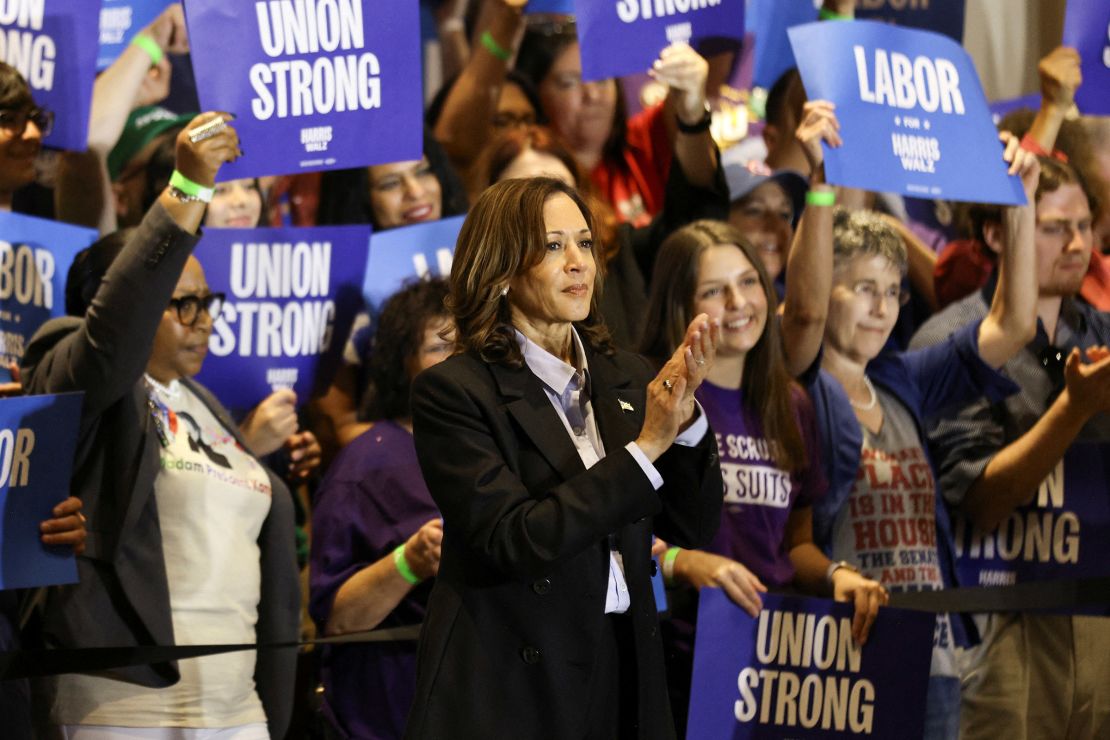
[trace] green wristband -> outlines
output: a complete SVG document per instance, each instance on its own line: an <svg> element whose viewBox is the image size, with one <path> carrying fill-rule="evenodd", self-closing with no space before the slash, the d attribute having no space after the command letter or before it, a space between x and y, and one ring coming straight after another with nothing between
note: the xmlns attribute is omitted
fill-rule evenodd
<svg viewBox="0 0 1110 740"><path fill-rule="evenodd" d="M673 585L674 581L673 569L675 560L681 548L677 547L671 547L665 552L662 563L662 570L666 585Z"/></svg>
<svg viewBox="0 0 1110 740"><path fill-rule="evenodd" d="M412 585L417 585L423 580L414 573L407 561L404 554L405 544L403 543L393 551L393 562L398 572L405 581Z"/></svg>
<svg viewBox="0 0 1110 740"><path fill-rule="evenodd" d="M150 56L151 62L151 67L156 65L164 58L164 51L153 39L141 33L134 36L130 43L142 49Z"/></svg>
<svg viewBox="0 0 1110 740"><path fill-rule="evenodd" d="M824 8L822 8L819 13L819 20L853 20L853 16L848 14L843 14Z"/></svg>
<svg viewBox="0 0 1110 740"><path fill-rule="evenodd" d="M817 191L811 190L806 193L805 201L807 205L818 206L833 206L836 202L836 196L834 191Z"/></svg>
<svg viewBox="0 0 1110 740"><path fill-rule="evenodd" d="M189 196L206 203L210 203L214 195L214 188L208 188L197 183L189 179L176 170L173 171L169 182L169 186Z"/></svg>
<svg viewBox="0 0 1110 740"><path fill-rule="evenodd" d="M492 54L496 58L506 63L511 58L512 54L510 51L504 48L495 40L490 32L487 30L480 35L480 42L484 48Z"/></svg>

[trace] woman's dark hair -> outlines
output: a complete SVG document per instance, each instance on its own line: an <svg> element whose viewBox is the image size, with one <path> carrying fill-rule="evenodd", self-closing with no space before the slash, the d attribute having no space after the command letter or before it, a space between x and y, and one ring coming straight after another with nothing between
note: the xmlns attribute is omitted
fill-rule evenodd
<svg viewBox="0 0 1110 740"><path fill-rule="evenodd" d="M516 62L516 70L529 80L537 91L559 55L573 43L578 43L575 21L571 20L567 22L546 22L530 25L525 33ZM627 106L622 85L619 80L614 80L616 87L616 102L611 130L603 149L603 158L624 167L623 152L626 146L627 130Z"/></svg>
<svg viewBox="0 0 1110 740"><path fill-rule="evenodd" d="M661 245L652 279L645 325L645 334L640 345L641 353L661 364L671 356L684 339L687 328L695 316L696 293L702 256L710 248L723 245L735 245L757 272L767 305L767 317L763 333L746 356L741 384L743 404L760 418L764 434L771 444L776 464L785 471L796 471L807 465L806 449L795 412L795 393L799 394L785 365L781 333L777 320L777 295L773 284L755 250L738 229L724 222L700 220L676 230Z"/></svg>
<svg viewBox="0 0 1110 740"><path fill-rule="evenodd" d="M442 278L410 283L387 300L380 315L368 367L369 378L375 392L369 394L371 398L368 414L370 420L407 418L411 416L409 396L411 383L409 364L421 347L425 330L432 321L449 317L445 302L448 292L447 284Z"/></svg>
<svg viewBox="0 0 1110 740"><path fill-rule="evenodd" d="M65 311L70 316L84 317L102 282L104 276L135 231L134 226L109 233L76 255L68 271L65 286Z"/></svg>
<svg viewBox="0 0 1110 740"><path fill-rule="evenodd" d="M34 105L32 93L28 84L24 78L16 68L4 62L0 62L0 108L11 109Z"/></svg>
<svg viewBox="0 0 1110 740"><path fill-rule="evenodd" d="M321 180L319 208L317 215L318 225L371 224L378 227L374 220L369 194L369 172L366 166L354 169L336 170L323 173ZM441 147L426 129L424 133L423 148L424 154L440 185L441 191L441 214L444 218L465 213L467 209L466 191Z"/></svg>
<svg viewBox="0 0 1110 740"><path fill-rule="evenodd" d="M505 292L513 278L524 273L543 259L546 252L544 205L550 196L562 194L574 201L592 232L594 219L584 200L573 188L558 180L543 177L506 180L495 184L482 193L465 220L458 238L452 266L447 304L455 320L458 345L464 350L475 352L486 362L521 367L523 358L511 320L510 305ZM598 261L590 309L586 319L575 326L588 344L606 354L613 352L610 337L598 310L605 266Z"/></svg>
<svg viewBox="0 0 1110 740"><path fill-rule="evenodd" d="M542 125L547 123L538 93L532 81L516 70L508 70L505 76L505 84L515 85L530 103L536 114L536 123ZM425 125L429 131L433 130L437 124L448 96L458 79L458 74L443 83L430 103L425 113Z"/></svg>

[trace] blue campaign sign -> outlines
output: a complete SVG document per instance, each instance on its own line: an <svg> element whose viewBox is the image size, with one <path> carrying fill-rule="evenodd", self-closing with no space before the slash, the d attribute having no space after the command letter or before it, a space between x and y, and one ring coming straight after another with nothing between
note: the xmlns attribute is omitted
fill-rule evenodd
<svg viewBox="0 0 1110 740"><path fill-rule="evenodd" d="M547 13L571 15L575 13L574 0L530 0L523 11L527 14L536 13Z"/></svg>
<svg viewBox="0 0 1110 740"><path fill-rule="evenodd" d="M669 43L685 41L705 54L725 48L737 49L744 36L744 0L576 0L577 31L582 55L582 75L584 80L598 80L646 71Z"/></svg>
<svg viewBox="0 0 1110 740"><path fill-rule="evenodd" d="M202 109L232 112L245 155L220 169L219 180L346 168L421 158L422 149L422 91L419 4L415 2L382 2L374 0L305 0L301 2L230 3L225 0L186 0L185 6L193 66Z"/></svg>
<svg viewBox="0 0 1110 740"><path fill-rule="evenodd" d="M863 20L875 20L907 27L933 31L944 34L958 43L962 43L967 0L858 0L855 11L855 18Z"/></svg>
<svg viewBox="0 0 1110 740"><path fill-rule="evenodd" d="M958 581L964 586L993 586L1044 580L1064 580L1110 576L1110 457L1104 444L1077 442L1071 446L1063 459L1040 485L1036 497L1030 504L1019 507L993 531L985 533L975 528L963 517L954 518L954 532Z"/></svg>
<svg viewBox="0 0 1110 740"><path fill-rule="evenodd" d="M818 16L818 11L812 0L753 0L747 18L748 30L755 36L755 63L753 82L756 86L769 89L783 73L796 65L787 33L789 28L815 21Z"/></svg>
<svg viewBox="0 0 1110 740"><path fill-rule="evenodd" d="M1076 48L1080 54L1083 81L1076 95L1076 102L1081 113L1088 115L1110 115L1110 4L1103 0L1068 0L1064 25L1063 44Z"/></svg>
<svg viewBox="0 0 1110 740"><path fill-rule="evenodd" d="M990 103L989 108L992 115L992 120L996 126L1007 115L1012 112L1025 108L1035 111L1039 109L1041 102L1041 97L1039 93L1035 93L1014 98L997 101Z"/></svg>
<svg viewBox="0 0 1110 740"><path fill-rule="evenodd" d="M9 212L0 212L0 379L9 380L8 363L19 364L23 357L24 349L37 329L49 319L65 314L65 284L68 271L76 254L97 239L97 230L84 228Z"/></svg>
<svg viewBox="0 0 1110 740"><path fill-rule="evenodd" d="M790 29L789 35L809 99L829 99L835 104L844 146L826 150L826 177L831 184L916 197L1005 204L1025 204L1020 177L1007 175L1002 150L977 74L969 55L957 44L943 35L865 21L808 24Z"/></svg>
<svg viewBox="0 0 1110 740"><path fill-rule="evenodd" d="M77 151L86 150L98 40L88 29L97 28L100 0L11 0L0 4L0 59L18 69L30 86L36 103L56 113L53 132L42 141L46 146Z"/></svg>
<svg viewBox="0 0 1110 740"><path fill-rule="evenodd" d="M97 60L97 71L103 70L112 64L129 44L134 35L155 20L161 12L176 0L102 0L99 23L99 50Z"/></svg>
<svg viewBox="0 0 1110 740"><path fill-rule="evenodd" d="M369 225L304 228L208 229L194 252L204 268L210 289L228 296L220 316L215 320L207 358L197 378L234 412L248 411L275 390L292 387L301 403L330 383L354 318L362 306L361 287L366 264Z"/></svg>
<svg viewBox="0 0 1110 740"><path fill-rule="evenodd" d="M75 558L72 547L48 547L41 542L39 524L52 516L52 508L68 496L83 393L16 397L0 400L0 589L26 588L77 582Z"/></svg>
<svg viewBox="0 0 1110 740"><path fill-rule="evenodd" d="M763 596L764 606L758 618L753 618L730 601L722 589L704 588L700 593L687 737L708 740L841 738L856 734L879 738L921 738L936 616L928 613L881 607L864 648L851 641L852 605L821 599L771 594Z"/></svg>
<svg viewBox="0 0 1110 740"><path fill-rule="evenodd" d="M430 276L448 277L450 271L452 258L457 238L465 217L459 216L375 233L370 238L370 254L363 287L364 299L372 314L377 314L386 300L405 285L405 281Z"/></svg>

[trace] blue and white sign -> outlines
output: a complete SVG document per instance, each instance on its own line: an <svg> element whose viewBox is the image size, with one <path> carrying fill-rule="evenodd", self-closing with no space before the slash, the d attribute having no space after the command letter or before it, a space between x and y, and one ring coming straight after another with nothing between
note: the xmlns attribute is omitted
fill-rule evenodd
<svg viewBox="0 0 1110 740"><path fill-rule="evenodd" d="M175 0L102 0L99 24L99 51L97 61L97 70L101 71L111 65L120 55L134 36L157 18L165 8L172 4Z"/></svg>
<svg viewBox="0 0 1110 740"><path fill-rule="evenodd" d="M809 24L790 29L789 35L809 99L829 99L835 104L844 146L826 150L826 177L831 184L918 197L1005 204L1025 204L1020 177L1007 175L998 138L977 74L969 55L951 39L935 33L900 28L867 20Z"/></svg>
<svg viewBox="0 0 1110 740"><path fill-rule="evenodd" d="M346 168L420 158L422 154L422 91L419 5L415 2L380 2L373 0L305 0L301 2L230 3L225 0L186 0L185 5L192 60L202 109L234 113L245 156L220 168L219 180Z"/></svg>
<svg viewBox="0 0 1110 740"><path fill-rule="evenodd" d="M744 0L685 0L661 2L657 0L576 0L577 31L582 54L582 76L584 80L598 80L647 71L665 47L674 42L686 42L705 54L725 48L738 48L744 36Z"/></svg>
<svg viewBox="0 0 1110 740"><path fill-rule="evenodd" d="M524 9L525 14L540 13L545 13L571 15L575 14L574 0L530 0Z"/></svg>
<svg viewBox="0 0 1110 740"><path fill-rule="evenodd" d="M958 43L962 43L967 0L857 0L855 18L862 20L875 20L906 27L932 31L946 35Z"/></svg>
<svg viewBox="0 0 1110 740"><path fill-rule="evenodd" d="M301 403L330 382L355 315L362 307L361 287L366 265L369 225L307 228L208 229L194 252L204 268L210 289L228 296L220 316L215 320L207 358L197 378L233 411L248 411L275 390L292 387Z"/></svg>
<svg viewBox="0 0 1110 740"><path fill-rule="evenodd" d="M1076 102L1081 113L1088 115L1110 115L1110 4L1103 0L1068 0L1064 25L1063 44L1077 49L1080 54L1083 81L1076 95Z"/></svg>
<svg viewBox="0 0 1110 740"><path fill-rule="evenodd" d="M26 346L37 329L49 319L65 314L65 286L67 274L76 254L94 242L98 235L95 230L9 212L0 212L0 383L10 379L8 363L20 364Z"/></svg>
<svg viewBox="0 0 1110 740"><path fill-rule="evenodd" d="M829 600L771 594L764 595L762 612L755 619L731 602L721 589L705 588L700 593L687 737L706 740L842 738L855 735L879 738L921 738L936 615L885 607L880 609L864 647L857 646L851 638L852 605Z"/></svg>
<svg viewBox="0 0 1110 740"><path fill-rule="evenodd" d="M782 74L796 65L787 32L791 27L817 21L818 11L812 0L752 0L747 19L748 29L755 36L755 64L752 84L769 90Z"/></svg>
<svg viewBox="0 0 1110 740"><path fill-rule="evenodd" d="M68 497L83 395L78 393L0 399L0 590L72 583L78 581L73 547L48 547L41 542L40 523L52 517L53 507Z"/></svg>
<svg viewBox="0 0 1110 740"><path fill-rule="evenodd" d="M1072 445L1053 471L1040 485L1034 501L1016 509L993 531L984 534L959 515L953 521L958 581L963 586L994 586L1045 580L1065 580L1110 576L1110 455L1104 445L1078 442Z"/></svg>
<svg viewBox="0 0 1110 740"><path fill-rule="evenodd" d="M46 146L83 152L87 147L88 129L97 51L97 38L88 30L97 27L101 0L8 0L0 3L0 59L18 69L30 86L36 103L56 113L53 132L42 141Z"/></svg>
<svg viewBox="0 0 1110 740"><path fill-rule="evenodd" d="M1039 93L1035 93L1014 98L992 102L989 106L992 116L993 123L997 126L1000 121L1007 115L1012 112L1025 108L1035 111L1039 109L1041 102L1041 97Z"/></svg>
<svg viewBox="0 0 1110 740"><path fill-rule="evenodd" d="M386 300L403 287L407 281L429 277L449 277L455 244L466 216L458 216L374 233L370 240L370 253L363 289L366 304L372 314L378 314Z"/></svg>

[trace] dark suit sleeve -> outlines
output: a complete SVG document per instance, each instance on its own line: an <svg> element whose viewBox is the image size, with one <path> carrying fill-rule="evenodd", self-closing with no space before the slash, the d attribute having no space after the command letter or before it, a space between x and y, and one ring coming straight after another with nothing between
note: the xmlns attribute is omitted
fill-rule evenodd
<svg viewBox="0 0 1110 740"><path fill-rule="evenodd" d="M513 578L533 578L549 573L556 563L584 551L625 525L662 511L661 499L632 455L625 449L613 450L593 467L565 480L552 473L550 487L530 492L517 472L523 464L541 466L537 452L516 436L522 432L508 421L504 408L488 383L479 382L471 375L456 373L459 364L445 363L416 377L412 398L414 434L418 458L430 493L444 516L445 538L464 537L466 549L484 560L486 565ZM674 461L679 467L693 462L684 458ZM537 456L525 463L525 456Z"/></svg>
<svg viewBox="0 0 1110 740"><path fill-rule="evenodd" d="M83 420L95 419L109 406L130 392L145 370L159 323L188 257L199 238L180 229L163 207L155 203L108 271L80 327L48 347L37 347L33 338L24 360L24 381L27 394L85 391Z"/></svg>
<svg viewBox="0 0 1110 740"><path fill-rule="evenodd" d="M655 519L654 530L657 535L670 544L686 548L704 548L708 546L719 528L723 498L723 484L715 435L710 428L696 447L687 447L675 444L654 463L665 483L659 493L663 506L663 513Z"/></svg>

